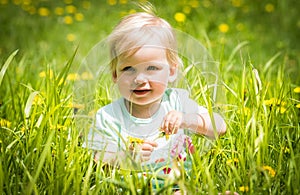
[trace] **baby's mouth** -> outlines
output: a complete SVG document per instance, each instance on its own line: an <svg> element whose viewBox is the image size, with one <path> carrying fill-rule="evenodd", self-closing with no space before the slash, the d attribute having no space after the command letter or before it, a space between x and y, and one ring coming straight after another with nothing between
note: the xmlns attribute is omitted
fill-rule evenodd
<svg viewBox="0 0 300 195"><path fill-rule="evenodd" d="M137 95L143 95L151 91L150 89L143 89L141 90L133 90L133 93Z"/></svg>

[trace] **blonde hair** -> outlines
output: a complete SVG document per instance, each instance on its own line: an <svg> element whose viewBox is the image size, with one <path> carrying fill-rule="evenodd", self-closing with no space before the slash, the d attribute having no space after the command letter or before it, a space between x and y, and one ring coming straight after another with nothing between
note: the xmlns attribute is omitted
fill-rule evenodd
<svg viewBox="0 0 300 195"><path fill-rule="evenodd" d="M108 38L108 42L110 47L110 52L111 58L110 67L113 75L115 76L116 72L116 68L119 61L132 55L136 52L143 46L147 45L156 47L160 47L166 49L166 55L171 67L172 66L178 67L181 63L180 59L177 52L177 43L175 35L171 26L167 21L157 16L153 13L142 12L138 12L127 16L123 18L120 22L114 29Z"/></svg>

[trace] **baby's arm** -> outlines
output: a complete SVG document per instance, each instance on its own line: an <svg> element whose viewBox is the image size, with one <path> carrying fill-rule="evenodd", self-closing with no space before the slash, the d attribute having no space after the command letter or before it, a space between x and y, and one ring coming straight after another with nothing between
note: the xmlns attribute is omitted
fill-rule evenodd
<svg viewBox="0 0 300 195"><path fill-rule="evenodd" d="M167 133L165 134L172 134L177 133L177 132L179 128L183 128L188 129L196 133L207 136L213 138L217 136L225 134L226 130L226 124L222 117L218 114L217 113L213 113L213 120L211 120L209 113L197 114L199 113L184 113L177 111L173 110L175 111L170 111L164 118L161 129ZM215 128L214 128L214 124L215 124ZM213 130L216 129L216 133L215 130Z"/></svg>

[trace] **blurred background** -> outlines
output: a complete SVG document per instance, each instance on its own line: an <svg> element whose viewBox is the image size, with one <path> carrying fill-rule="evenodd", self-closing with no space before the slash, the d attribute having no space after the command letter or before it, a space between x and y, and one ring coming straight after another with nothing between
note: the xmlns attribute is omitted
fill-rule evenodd
<svg viewBox="0 0 300 195"><path fill-rule="evenodd" d="M234 49L242 43L246 45L243 50L244 60L249 60L257 67L261 66L279 52L286 64L286 72L294 81L298 82L300 47L299 43L300 35L300 2L296 0L177 0L151 0L158 15L170 22L175 28L190 34L203 43L208 49L216 60L226 62ZM43 60L61 62L68 60L78 46L78 52L76 58L80 61L94 45L106 37L122 16L133 12L140 11L136 3L144 3L144 0L131 1L125 0L0 0L0 58L2 63L12 51L19 49L19 56L26 56L32 59L32 67L41 68ZM241 68L238 61L232 68ZM240 60L242 56L238 54L236 59Z"/></svg>

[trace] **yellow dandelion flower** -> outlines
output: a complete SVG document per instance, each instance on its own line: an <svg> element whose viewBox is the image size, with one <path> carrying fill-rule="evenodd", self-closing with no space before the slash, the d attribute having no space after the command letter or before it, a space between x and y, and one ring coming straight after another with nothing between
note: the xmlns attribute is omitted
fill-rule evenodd
<svg viewBox="0 0 300 195"><path fill-rule="evenodd" d="M174 17L177 22L185 22L186 18L186 15L185 14L181 12L176 12L178 13L175 13Z"/></svg>
<svg viewBox="0 0 300 195"><path fill-rule="evenodd" d="M88 72L83 72L81 75L81 79L84 80L92 80L94 78L92 73Z"/></svg>
<svg viewBox="0 0 300 195"><path fill-rule="evenodd" d="M300 104L297 104L296 107L299 108L300 108Z"/></svg>
<svg viewBox="0 0 300 195"><path fill-rule="evenodd" d="M249 187L247 186L243 186L239 187L239 190L242 192L248 192L249 191Z"/></svg>
<svg viewBox="0 0 300 195"><path fill-rule="evenodd" d="M296 87L296 89L295 87L293 91L296 93L300 93L300 87Z"/></svg>
<svg viewBox="0 0 300 195"><path fill-rule="evenodd" d="M64 23L69 25L70 24L74 23L73 22L73 18L70 16L65 16L64 19Z"/></svg>
<svg viewBox="0 0 300 195"><path fill-rule="evenodd" d="M24 133L25 133L26 129L23 125L20 129L21 132Z"/></svg>
<svg viewBox="0 0 300 195"><path fill-rule="evenodd" d="M290 153L290 149L287 147L283 147L282 150L284 153Z"/></svg>
<svg viewBox="0 0 300 195"><path fill-rule="evenodd" d="M269 13L273 12L275 9L274 5L270 3L269 3L265 5L265 11Z"/></svg>
<svg viewBox="0 0 300 195"><path fill-rule="evenodd" d="M117 4L117 0L107 0L107 3L110 5L116 5Z"/></svg>
<svg viewBox="0 0 300 195"><path fill-rule="evenodd" d="M74 14L77 10L77 8L73 5L69 5L65 7L66 12L70 14Z"/></svg>
<svg viewBox="0 0 300 195"><path fill-rule="evenodd" d="M72 81L80 80L80 75L76 73L70 73L67 77L66 81L67 80Z"/></svg>
<svg viewBox="0 0 300 195"><path fill-rule="evenodd" d="M229 30L229 26L227 24L223 23L218 26L219 31L223 33L227 33Z"/></svg>
<svg viewBox="0 0 300 195"><path fill-rule="evenodd" d="M72 108L79 109L83 109L85 106L82 104L76 104L71 102L69 103L68 103L67 107Z"/></svg>
<svg viewBox="0 0 300 195"><path fill-rule="evenodd" d="M32 1L30 0L23 0L23 5L28 5L32 3Z"/></svg>
<svg viewBox="0 0 300 195"><path fill-rule="evenodd" d="M71 42L75 41L76 37L74 34L71 33L67 34L67 35L66 39L70 42Z"/></svg>
<svg viewBox="0 0 300 195"><path fill-rule="evenodd" d="M10 128L11 126L11 122L5 119L1 118L0 119L0 127L5 127Z"/></svg>
<svg viewBox="0 0 300 195"><path fill-rule="evenodd" d="M235 164L236 164L240 161L236 158L232 159L230 159L226 161L226 164L228 165Z"/></svg>
<svg viewBox="0 0 300 195"><path fill-rule="evenodd" d="M137 13L136 12L136 10L134 9L130 9L128 13L131 14Z"/></svg>
<svg viewBox="0 0 300 195"><path fill-rule="evenodd" d="M75 16L74 16L76 21L83 21L84 17L85 16L81 13L76 13Z"/></svg>
<svg viewBox="0 0 300 195"><path fill-rule="evenodd" d="M54 10L54 12L55 14L60 16L64 14L64 9L61 7L56 7Z"/></svg>
<svg viewBox="0 0 300 195"><path fill-rule="evenodd" d="M40 7L38 10L39 15L45 17L50 15L50 10L48 8L44 7Z"/></svg>
<svg viewBox="0 0 300 195"><path fill-rule="evenodd" d="M189 3L191 7L195 8L199 7L199 1L197 0L191 0Z"/></svg>
<svg viewBox="0 0 300 195"><path fill-rule="evenodd" d="M8 0L0 0L0 4L3 5L7 5L8 4Z"/></svg>
<svg viewBox="0 0 300 195"><path fill-rule="evenodd" d="M126 0L119 0L119 3L122 4L127 4L129 2Z"/></svg>
<svg viewBox="0 0 300 195"><path fill-rule="evenodd" d="M282 106L286 105L286 102L283 101L276 98L271 98L268 100L264 100L264 104L268 106L282 105Z"/></svg>
<svg viewBox="0 0 300 195"><path fill-rule="evenodd" d="M127 138L129 143L131 144L134 143L140 144L144 143L144 140L139 138L128 136L128 138Z"/></svg>
<svg viewBox="0 0 300 195"><path fill-rule="evenodd" d="M235 7L241 7L242 1L240 0L232 0L232 5Z"/></svg>
<svg viewBox="0 0 300 195"><path fill-rule="evenodd" d="M276 174L275 170L271 167L269 166L263 166L262 168L266 171L268 172L271 177L274 177Z"/></svg>
<svg viewBox="0 0 300 195"><path fill-rule="evenodd" d="M16 5L20 5L22 2L22 0L13 0L13 3Z"/></svg>
<svg viewBox="0 0 300 195"><path fill-rule="evenodd" d="M72 0L64 0L64 3L66 4L70 4L74 1Z"/></svg>
<svg viewBox="0 0 300 195"><path fill-rule="evenodd" d="M44 101L42 97L40 95L36 95L33 100L32 104L35 105L42 105Z"/></svg>
<svg viewBox="0 0 300 195"><path fill-rule="evenodd" d="M287 109L284 107L280 107L276 109L282 114L285 113Z"/></svg>
<svg viewBox="0 0 300 195"><path fill-rule="evenodd" d="M43 71L39 73L39 77L44 78L48 76L49 76L50 79L53 78L53 71L51 70L47 71Z"/></svg>
<svg viewBox="0 0 300 195"><path fill-rule="evenodd" d="M32 15L36 13L36 8L34 6L30 6L29 10L28 8L28 13Z"/></svg>
<svg viewBox="0 0 300 195"><path fill-rule="evenodd" d="M89 9L91 5L92 4L88 1L83 1L82 3L82 7L85 9Z"/></svg>
<svg viewBox="0 0 300 195"><path fill-rule="evenodd" d="M59 124L55 124L57 125L50 125L50 129L53 130L65 130L68 128L66 126Z"/></svg>
<svg viewBox="0 0 300 195"><path fill-rule="evenodd" d="M183 8L183 12L186 14L190 14L191 10L191 7L189 6L184 6Z"/></svg>

